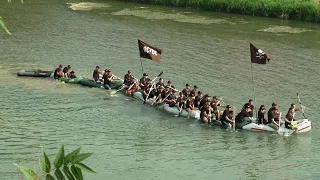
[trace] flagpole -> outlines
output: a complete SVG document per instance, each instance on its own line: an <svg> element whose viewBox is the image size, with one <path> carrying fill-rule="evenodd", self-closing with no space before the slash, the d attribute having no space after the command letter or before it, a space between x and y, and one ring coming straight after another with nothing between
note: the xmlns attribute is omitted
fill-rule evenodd
<svg viewBox="0 0 320 180"><path fill-rule="evenodd" d="M256 101L255 89L254 82L254 77L253 68L253 64L251 61L251 65L252 77L252 82L253 88L254 102L256 105L257 106ZM255 109L256 115L257 118L257 107Z"/></svg>
<svg viewBox="0 0 320 180"><path fill-rule="evenodd" d="M140 56L141 67L142 69L142 75L144 73L142 61Z"/></svg>

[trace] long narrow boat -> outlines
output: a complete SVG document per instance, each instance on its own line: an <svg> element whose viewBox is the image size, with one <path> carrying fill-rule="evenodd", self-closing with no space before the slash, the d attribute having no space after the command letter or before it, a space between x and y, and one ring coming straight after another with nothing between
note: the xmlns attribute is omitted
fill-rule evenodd
<svg viewBox="0 0 320 180"><path fill-rule="evenodd" d="M179 114L180 113L180 116L185 117L189 116L188 115L188 113L184 108L181 112L181 114L179 111L177 107L171 107L167 104L162 104L160 105L156 105L155 107L166 112L171 114L176 115L178 116ZM200 119L200 111L198 110L192 110L190 116L190 118L193 118ZM133 92L133 97L134 97L142 102L144 102L144 100L141 92L139 91L134 93ZM154 105L153 101L150 99L148 99L145 104ZM125 94L125 91L121 91L124 92Z"/></svg>
<svg viewBox="0 0 320 180"><path fill-rule="evenodd" d="M37 77L50 77L50 75L54 72L52 71L46 71L39 69L35 70L21 70L18 72L17 73L18 76L22 76Z"/></svg>
<svg viewBox="0 0 320 180"><path fill-rule="evenodd" d="M293 134L294 132L294 130L286 128L284 124L277 130L273 128L268 125L264 124L260 124L256 122L256 119L251 120L249 119L245 119L240 123L236 123L235 125L236 129L241 129L249 131L262 132L276 132L284 134ZM301 133L310 131L312 127L312 122L307 119L300 119L297 124L296 126L298 129L298 133ZM219 126L223 127L220 121L213 120L211 124L215 126Z"/></svg>

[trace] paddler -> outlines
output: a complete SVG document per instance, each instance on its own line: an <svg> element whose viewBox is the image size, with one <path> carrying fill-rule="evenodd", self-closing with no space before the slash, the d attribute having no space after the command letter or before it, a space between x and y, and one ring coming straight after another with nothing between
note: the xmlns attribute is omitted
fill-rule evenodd
<svg viewBox="0 0 320 180"><path fill-rule="evenodd" d="M188 113L188 117L186 118L190 119L190 117L192 110L193 110L197 109L194 107L194 104L195 94L191 94L191 95L188 99L186 103L186 110Z"/></svg>
<svg viewBox="0 0 320 180"><path fill-rule="evenodd" d="M167 82L167 86L173 89L175 89L175 87L173 86L171 81L169 79Z"/></svg>
<svg viewBox="0 0 320 180"><path fill-rule="evenodd" d="M98 66L96 66L95 70L93 72L93 80L97 83L102 83L102 81L100 79L100 74L102 74L101 70L100 72L100 67Z"/></svg>
<svg viewBox="0 0 320 180"><path fill-rule="evenodd" d="M171 93L168 98L168 101L169 107L175 107L177 102L177 98L175 94L176 92L176 91L174 88L171 92Z"/></svg>
<svg viewBox="0 0 320 180"><path fill-rule="evenodd" d="M209 102L211 101L210 98L211 96L207 94L205 94L202 98L202 100L200 102L200 109L199 107L200 111L203 107L204 106Z"/></svg>
<svg viewBox="0 0 320 180"><path fill-rule="evenodd" d="M270 123L272 118L274 118L273 114L273 110L278 107L276 103L274 102L273 102L271 107L268 111L268 115L267 113L268 117L268 123Z"/></svg>
<svg viewBox="0 0 320 180"><path fill-rule="evenodd" d="M64 77L69 77L69 73L68 72L71 68L71 66L69 65L63 68Z"/></svg>
<svg viewBox="0 0 320 180"><path fill-rule="evenodd" d="M196 94L198 90L198 86L196 85L195 84L192 91L191 89L190 95L192 93Z"/></svg>
<svg viewBox="0 0 320 180"><path fill-rule="evenodd" d="M235 121L235 122L240 123L242 122L244 118L250 118L250 114L249 116L250 110L251 112L250 106L245 106L245 109L242 109L240 113L236 116Z"/></svg>
<svg viewBox="0 0 320 180"><path fill-rule="evenodd" d="M105 74L103 76L103 82L105 89L109 89L113 88L111 87L113 79L114 80L118 80L118 78L117 78L112 74L110 69L105 69Z"/></svg>
<svg viewBox="0 0 320 180"><path fill-rule="evenodd" d="M293 108L291 107L286 115L284 119L285 121L285 126L287 129L291 129L294 130L295 133L298 133L298 127L295 127L295 126L297 123L298 122L294 120L295 110L296 112L295 107Z"/></svg>
<svg viewBox="0 0 320 180"><path fill-rule="evenodd" d="M158 83L156 83L156 89L158 90L160 87L161 85L163 88L164 84L163 80L164 79L160 78Z"/></svg>
<svg viewBox="0 0 320 180"><path fill-rule="evenodd" d="M127 73L126 75L125 73L123 87L124 89L128 89L134 82L134 79L131 73L131 70L128 70Z"/></svg>
<svg viewBox="0 0 320 180"><path fill-rule="evenodd" d="M244 110L246 106L250 106L251 111L249 113L249 117L253 118L251 117L253 117L253 113L254 107L252 98L251 100L250 98L248 102L244 104L243 108Z"/></svg>
<svg viewBox="0 0 320 180"><path fill-rule="evenodd" d="M149 98L151 94L152 89L150 88L152 88L151 81L147 81L145 85L144 84L145 89L144 87L142 95L144 100L147 101L147 98L146 100L147 96Z"/></svg>
<svg viewBox="0 0 320 180"><path fill-rule="evenodd" d="M148 74L147 73L143 73L143 76L140 80L140 81L139 85L142 90L144 90L145 89L148 82L149 81L151 80L148 78Z"/></svg>
<svg viewBox="0 0 320 180"><path fill-rule="evenodd" d="M162 101L160 102L163 102L168 103L168 99L167 99L171 93L171 88L170 88L167 86L165 86L165 90L161 93L161 97Z"/></svg>
<svg viewBox="0 0 320 180"><path fill-rule="evenodd" d="M212 106L213 112L211 112L215 115L215 119L218 120L220 119L220 114L218 108L218 106L223 107L224 107L220 102L220 101L217 96L213 96L212 100L210 104L211 108Z"/></svg>
<svg viewBox="0 0 320 180"><path fill-rule="evenodd" d="M257 123L260 124L267 124L268 122L269 121L265 118L266 110L265 105L261 105L258 112L258 116Z"/></svg>
<svg viewBox="0 0 320 180"><path fill-rule="evenodd" d="M74 71L72 70L70 73L69 78L72 79L73 79L78 77L76 76Z"/></svg>
<svg viewBox="0 0 320 180"><path fill-rule="evenodd" d="M132 87L133 88L128 89L130 88L127 89L127 94L128 96L132 96L133 93L139 91L140 89L140 88L137 81L135 81Z"/></svg>
<svg viewBox="0 0 320 180"><path fill-rule="evenodd" d="M196 98L195 96L194 106L198 109L200 109L200 103L202 96L202 92L200 91L198 91L197 94Z"/></svg>
<svg viewBox="0 0 320 180"><path fill-rule="evenodd" d="M281 125L280 120L278 109L279 108L275 107L272 110L270 116L271 114L270 118L268 114L268 125L273 128L277 130Z"/></svg>
<svg viewBox="0 0 320 180"><path fill-rule="evenodd" d="M186 98L182 92L180 90L179 95L179 96L177 100L176 107L177 107L180 112L181 110L181 108L185 108L186 102Z"/></svg>
<svg viewBox="0 0 320 180"><path fill-rule="evenodd" d="M205 124L209 124L209 122L211 118L210 110L211 111L209 106L205 106L207 107L203 107L200 114L200 120Z"/></svg>
<svg viewBox="0 0 320 180"><path fill-rule="evenodd" d="M222 124L223 125L224 125L231 129L233 121L231 117L231 106L229 105L227 105L224 111L220 120ZM235 112L233 112L233 117L235 114Z"/></svg>
<svg viewBox="0 0 320 180"><path fill-rule="evenodd" d="M189 97L191 92L190 87L190 86L187 82L186 87L186 88L182 90L184 91L182 91L185 96L188 97Z"/></svg>
<svg viewBox="0 0 320 180"><path fill-rule="evenodd" d="M62 69L62 65L60 64L58 68L55 69L54 74L54 79L58 79L62 77L64 77L64 75Z"/></svg>

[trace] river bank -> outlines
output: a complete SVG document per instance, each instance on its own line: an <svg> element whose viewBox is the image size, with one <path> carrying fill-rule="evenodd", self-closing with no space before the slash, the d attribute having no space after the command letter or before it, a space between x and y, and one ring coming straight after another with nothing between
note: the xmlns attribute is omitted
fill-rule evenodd
<svg viewBox="0 0 320 180"><path fill-rule="evenodd" d="M269 17L284 19L292 19L297 20L314 22L318 23L320 20L320 5L318 0L288 0L284 1L274 0L174 0L176 1L168 0L122 0L125 1L129 1L138 3L153 4L170 6L192 8L211 11L219 12L234 13L238 14L247 15Z"/></svg>

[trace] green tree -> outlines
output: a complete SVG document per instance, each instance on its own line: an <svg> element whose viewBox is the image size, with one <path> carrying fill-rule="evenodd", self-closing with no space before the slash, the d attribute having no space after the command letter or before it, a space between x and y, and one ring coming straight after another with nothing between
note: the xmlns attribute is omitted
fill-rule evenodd
<svg viewBox="0 0 320 180"><path fill-rule="evenodd" d="M80 153L81 146L65 156L64 146L63 143L52 164L49 159L43 147L42 150L41 162L41 167L42 173L38 174L33 170L29 168L24 167L14 163L18 168L25 176L29 180L38 180L42 179L49 180L83 180L83 175L82 170L85 170L91 173L96 173L93 170L81 162L91 156L94 153Z"/></svg>

